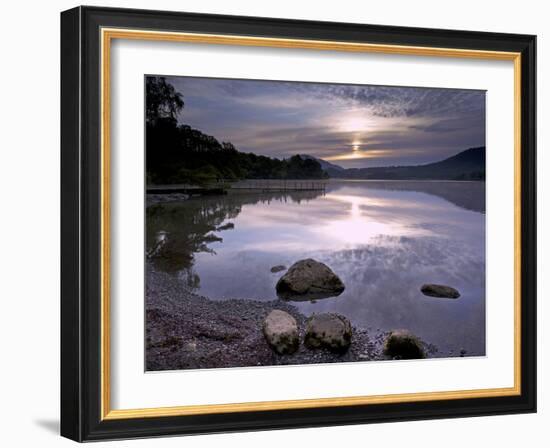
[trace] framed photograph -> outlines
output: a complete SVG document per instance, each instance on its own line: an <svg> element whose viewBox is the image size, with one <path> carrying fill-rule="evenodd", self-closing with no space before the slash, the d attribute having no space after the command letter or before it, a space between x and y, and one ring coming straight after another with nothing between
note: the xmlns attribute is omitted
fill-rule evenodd
<svg viewBox="0 0 550 448"><path fill-rule="evenodd" d="M79 7L61 13L61 223L62 227L61 434L76 441L536 412L535 36L88 7Z"/></svg>

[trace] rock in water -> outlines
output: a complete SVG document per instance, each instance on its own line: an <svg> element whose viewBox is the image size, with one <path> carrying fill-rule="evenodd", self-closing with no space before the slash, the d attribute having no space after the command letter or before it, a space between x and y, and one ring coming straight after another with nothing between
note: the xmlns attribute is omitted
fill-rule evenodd
<svg viewBox="0 0 550 448"><path fill-rule="evenodd" d="M263 333L269 345L279 354L292 354L299 348L299 336L297 322L290 314L281 310L272 310L265 319L263 325Z"/></svg>
<svg viewBox="0 0 550 448"><path fill-rule="evenodd" d="M277 294L281 297L286 299L309 300L313 298L322 298L340 295L346 288L341 280L329 267L322 263L312 259L305 259L294 263L282 277L278 281L276 287Z"/></svg>
<svg viewBox="0 0 550 448"><path fill-rule="evenodd" d="M271 273L275 273L286 270L287 269L286 266L282 265L275 265L277 266L273 266L270 270Z"/></svg>
<svg viewBox="0 0 550 448"><path fill-rule="evenodd" d="M335 352L342 353L348 350L351 343L352 329L350 322L348 319L340 315L332 313L326 313L322 314L315 314L308 319L306 325L306 331L304 343L309 348L318 348L323 347Z"/></svg>
<svg viewBox="0 0 550 448"><path fill-rule="evenodd" d="M384 347L384 354L393 358L400 359L418 359L425 358L425 353L421 341L415 336L407 330L395 330L390 333L386 339Z"/></svg>
<svg viewBox="0 0 550 448"><path fill-rule="evenodd" d="M421 292L426 296L442 298L450 298L455 299L460 297L460 293L454 288L448 286L436 284L424 284L421 288Z"/></svg>

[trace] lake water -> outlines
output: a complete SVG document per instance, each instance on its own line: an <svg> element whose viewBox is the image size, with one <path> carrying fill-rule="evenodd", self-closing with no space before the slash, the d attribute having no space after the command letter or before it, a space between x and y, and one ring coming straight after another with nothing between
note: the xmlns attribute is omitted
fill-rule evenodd
<svg viewBox="0 0 550 448"><path fill-rule="evenodd" d="M151 258L157 268L169 272L196 292L215 300L234 298L260 300L276 300L275 283L285 272L271 273L270 268L276 265L289 266L302 258L313 258L328 265L344 282L346 289L340 296L315 301L293 302L306 315L316 312L335 312L345 315L357 326L374 330L408 329L439 349L438 356L457 356L463 348L467 355L485 355L485 184L481 182L331 181L324 192L262 193L235 192L224 196L192 198L184 202L152 205L147 210L147 250L151 251L160 237L166 241L161 256ZM456 300L426 297L419 291L423 283L438 283L452 286L460 291L461 297Z"/></svg>

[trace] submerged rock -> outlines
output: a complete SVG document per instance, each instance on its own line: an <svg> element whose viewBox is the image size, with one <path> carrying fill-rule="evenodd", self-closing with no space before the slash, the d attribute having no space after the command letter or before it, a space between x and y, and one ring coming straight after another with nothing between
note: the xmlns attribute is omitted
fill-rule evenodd
<svg viewBox="0 0 550 448"><path fill-rule="evenodd" d="M456 289L449 286L436 284L424 284L421 288L421 292L426 296L442 298L450 298L455 299L460 297L460 293Z"/></svg>
<svg viewBox="0 0 550 448"><path fill-rule="evenodd" d="M273 310L268 314L263 323L263 333L268 343L276 353L280 354L292 354L299 348L299 338L297 322L289 313L281 310Z"/></svg>
<svg viewBox="0 0 550 448"><path fill-rule="evenodd" d="M284 299L297 300L308 300L336 296L340 294L344 291L345 287L341 280L329 267L322 263L312 259L304 259L293 264L288 270L279 280L276 285L277 294Z"/></svg>
<svg viewBox="0 0 550 448"><path fill-rule="evenodd" d="M275 273L286 270L287 268L286 266L282 265L277 265L272 267L271 267L270 271L271 273Z"/></svg>
<svg viewBox="0 0 550 448"><path fill-rule="evenodd" d="M425 358L425 354L422 343L418 338L407 330L394 330L387 336L384 347L384 354L393 358L400 359L418 359Z"/></svg>
<svg viewBox="0 0 550 448"><path fill-rule="evenodd" d="M340 315L332 313L325 313L323 314L315 314L308 319L306 323L306 330L304 343L307 347L312 349L324 347L334 352L342 353L348 350L349 346L351 345L352 329L350 322L348 319Z"/></svg>

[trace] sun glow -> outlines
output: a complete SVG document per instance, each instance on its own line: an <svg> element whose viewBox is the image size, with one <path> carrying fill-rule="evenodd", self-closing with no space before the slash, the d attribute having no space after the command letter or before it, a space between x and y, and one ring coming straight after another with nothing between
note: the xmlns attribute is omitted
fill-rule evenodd
<svg viewBox="0 0 550 448"><path fill-rule="evenodd" d="M360 132L369 129L369 121L366 117L358 115L350 115L345 117L340 121L339 125L339 129L344 132Z"/></svg>
<svg viewBox="0 0 550 448"><path fill-rule="evenodd" d="M348 152L331 156L327 156L323 157L324 160L331 161L347 160L362 159L368 159L382 157L387 157L392 155L394 153L390 150L368 150L370 151L361 150L358 146L356 150L354 145L351 152Z"/></svg>

